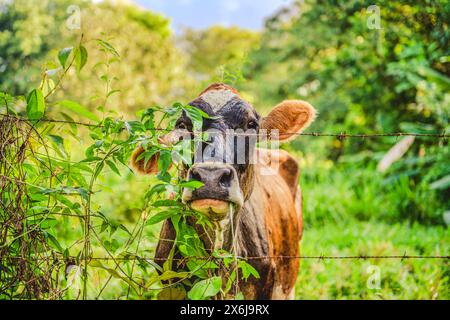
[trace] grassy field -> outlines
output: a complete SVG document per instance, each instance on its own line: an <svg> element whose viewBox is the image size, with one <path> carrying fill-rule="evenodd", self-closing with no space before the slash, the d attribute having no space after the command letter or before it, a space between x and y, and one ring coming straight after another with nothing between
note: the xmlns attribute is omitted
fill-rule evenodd
<svg viewBox="0 0 450 320"><path fill-rule="evenodd" d="M448 262L444 260L386 259L370 259L366 260L302 260L296 290L296 299L449 299L449 269ZM448 245L449 233L447 229L442 227L426 227L415 224L401 223L391 224L374 220L368 221L362 221L352 220L337 224L332 223L317 227L307 223L304 232L304 236L301 245L301 251L303 255L333 255L337 256L362 255L439 255L448 253ZM375 273L379 273L379 287L374 277Z"/></svg>
<svg viewBox="0 0 450 320"><path fill-rule="evenodd" d="M443 225L421 224L415 221L417 211L401 211L407 197L424 198L420 191L412 191L400 181L389 186L382 183L383 179L381 174L370 168L353 168L341 165L328 168L305 168L302 180L302 186L304 201L304 235L300 246L302 255L311 256L329 255L334 256L401 255L449 255L450 233L447 227ZM450 298L449 285L449 266L447 260L428 259L424 260L408 259L371 259L367 260L302 260L296 291L296 299L446 299ZM375 273L379 273L379 285L374 286L373 277Z"/></svg>

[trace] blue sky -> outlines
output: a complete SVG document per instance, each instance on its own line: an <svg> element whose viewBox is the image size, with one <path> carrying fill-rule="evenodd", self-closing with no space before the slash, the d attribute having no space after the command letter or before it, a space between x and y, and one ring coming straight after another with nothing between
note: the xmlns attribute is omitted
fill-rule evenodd
<svg viewBox="0 0 450 320"><path fill-rule="evenodd" d="M270 15L282 6L291 2L290 0L134 0L139 4L144 7L163 14L171 18L172 22L172 26L176 29L185 26L196 28L204 28L216 24L227 26L235 25L256 30L262 29L264 17Z"/></svg>

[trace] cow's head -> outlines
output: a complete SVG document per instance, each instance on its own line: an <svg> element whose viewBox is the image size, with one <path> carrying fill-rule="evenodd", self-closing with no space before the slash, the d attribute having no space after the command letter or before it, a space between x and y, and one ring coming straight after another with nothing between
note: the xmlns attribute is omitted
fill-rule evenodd
<svg viewBox="0 0 450 320"><path fill-rule="evenodd" d="M193 159L191 166L185 165L180 173L184 179L189 180L193 179L202 182L203 186L194 190L187 188L183 190L182 201L191 206L194 210L202 212L214 220L220 220L227 216L231 203L238 211L251 194L254 181L254 167L252 159L257 141L256 137L262 132L278 132L278 139L283 142L305 129L315 118L315 110L311 105L303 101L293 100L284 101L278 105L265 117L261 117L251 105L242 99L236 89L224 84L212 84L189 104L200 109L209 115L209 119L204 119L202 131L208 133L208 141L196 145ZM170 145L190 136L194 125L184 111L177 121L175 129L160 139L163 144ZM150 174L157 173L158 154L152 157L144 167L144 160L138 157L145 150L140 147L134 153L132 157L132 164L135 170L141 173Z"/></svg>

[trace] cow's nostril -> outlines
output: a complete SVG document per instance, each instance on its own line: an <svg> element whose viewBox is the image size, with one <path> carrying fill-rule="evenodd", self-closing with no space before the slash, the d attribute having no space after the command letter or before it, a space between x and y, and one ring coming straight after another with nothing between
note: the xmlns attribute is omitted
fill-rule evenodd
<svg viewBox="0 0 450 320"><path fill-rule="evenodd" d="M223 169L219 180L219 184L224 187L230 187L232 176L232 171L229 169Z"/></svg>
<svg viewBox="0 0 450 320"><path fill-rule="evenodd" d="M190 180L194 180L202 182L202 180L201 176L197 170L193 169L191 169L190 176Z"/></svg>

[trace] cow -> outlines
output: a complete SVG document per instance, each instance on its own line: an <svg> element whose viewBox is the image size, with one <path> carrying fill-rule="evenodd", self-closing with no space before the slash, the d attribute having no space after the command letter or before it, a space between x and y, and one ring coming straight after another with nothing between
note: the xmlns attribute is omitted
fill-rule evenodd
<svg viewBox="0 0 450 320"><path fill-rule="evenodd" d="M247 139L245 145L248 155L239 163L235 163L236 157L232 157L234 161L224 161L223 154L218 151L226 142L221 136L228 130L240 130L240 132L255 132L258 137L262 135L267 139L286 141L295 137L312 123L316 116L316 111L309 103L299 100L287 100L279 104L265 117L261 117L252 105L243 99L237 90L226 84L216 83L209 86L195 99L188 104L205 112L209 117L203 121L203 131L214 130L214 138L208 142L216 149L181 169L179 173L183 179L200 181L204 184L198 189L185 188L182 192L182 201L194 209L220 222L221 237L216 237L212 240L204 236L193 220L188 221L194 226L207 249L215 248L218 244L213 242L221 240L220 246L226 250L234 249L239 257L249 257L249 263L259 272L259 278L251 277L246 281L240 281L240 289L246 299L293 299L299 266L299 242L302 236L302 201L299 179L300 170L297 162L287 151L256 148L256 139ZM155 257L160 265L168 258L176 236L171 220L166 220L163 224L156 250ZM169 145L177 142L193 130L193 123L184 111L172 131L160 139L161 143ZM155 174L158 170L158 154L145 162L138 156L144 152L144 147L138 147L131 156L131 163L134 170L143 174ZM235 207L233 216L229 219L230 203ZM256 155L257 161L252 161L252 155Z"/></svg>

